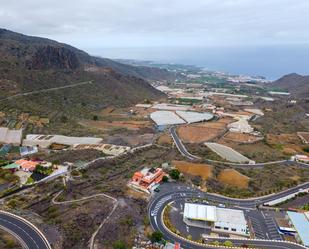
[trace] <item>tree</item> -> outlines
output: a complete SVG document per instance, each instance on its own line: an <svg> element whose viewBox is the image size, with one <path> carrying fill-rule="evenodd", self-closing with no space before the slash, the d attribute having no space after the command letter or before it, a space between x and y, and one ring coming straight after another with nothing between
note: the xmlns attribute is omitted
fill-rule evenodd
<svg viewBox="0 0 309 249"><path fill-rule="evenodd" d="M96 115L94 115L93 118L94 121L97 121L98 120L98 116Z"/></svg>
<svg viewBox="0 0 309 249"><path fill-rule="evenodd" d="M175 180L178 180L180 176L180 174L179 170L175 169L172 169L169 173L170 177Z"/></svg>
<svg viewBox="0 0 309 249"><path fill-rule="evenodd" d="M154 231L152 234L150 239L152 243L157 242L158 242L162 241L163 235L160 231Z"/></svg>
<svg viewBox="0 0 309 249"><path fill-rule="evenodd" d="M225 241L223 244L224 246L229 247L233 247L233 243L230 241Z"/></svg>
<svg viewBox="0 0 309 249"><path fill-rule="evenodd" d="M163 176L162 181L163 182L168 182L169 178L167 176Z"/></svg>
<svg viewBox="0 0 309 249"><path fill-rule="evenodd" d="M220 244L220 242L218 241L214 241L212 244L216 246L219 246Z"/></svg>
<svg viewBox="0 0 309 249"><path fill-rule="evenodd" d="M114 249L126 249L126 246L124 242L119 240L115 242L113 246Z"/></svg>

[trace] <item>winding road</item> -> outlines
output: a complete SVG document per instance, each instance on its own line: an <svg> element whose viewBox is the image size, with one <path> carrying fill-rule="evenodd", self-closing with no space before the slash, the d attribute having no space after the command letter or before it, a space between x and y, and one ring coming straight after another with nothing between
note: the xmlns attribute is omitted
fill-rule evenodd
<svg viewBox="0 0 309 249"><path fill-rule="evenodd" d="M302 163L297 161L285 160L276 161L260 163L253 164L243 163L235 163L231 162L219 161L207 159L203 159L205 162L210 163L216 163L223 164L234 167L243 167L258 168L262 168L267 165L272 165L276 164L287 165L295 164L299 166L300 167L309 169L309 164ZM196 160L200 160L201 158L197 156L193 155L189 152L188 151L182 142L177 133L177 128L176 126L172 126L169 130L175 144L177 148L182 155L188 159L193 161Z"/></svg>
<svg viewBox="0 0 309 249"><path fill-rule="evenodd" d="M4 211L0 211L0 228L6 231L14 236L20 243L24 249L52 249L48 241L42 233L31 223L23 218L13 214Z"/></svg>
<svg viewBox="0 0 309 249"><path fill-rule="evenodd" d="M298 191L301 188L309 188L309 183L306 183L288 190L275 194L258 198L246 199L239 199L229 198L214 194L201 192L201 191L184 186L174 185L176 186L171 185L167 187L163 188L163 193L156 194L151 201L148 207L148 214L152 228L163 233L165 239L174 242L179 242L184 249L197 249L214 248L214 246L203 244L193 242L174 234L166 228L163 222L163 212L166 205L172 202L189 198L206 198L211 201L238 206L245 209L250 208L254 209L256 206L264 203ZM209 242L216 240L222 242L228 240L232 241L235 246L250 245L260 248L277 249L302 249L307 248L301 245L284 241L264 240L254 240L223 238L208 238Z"/></svg>

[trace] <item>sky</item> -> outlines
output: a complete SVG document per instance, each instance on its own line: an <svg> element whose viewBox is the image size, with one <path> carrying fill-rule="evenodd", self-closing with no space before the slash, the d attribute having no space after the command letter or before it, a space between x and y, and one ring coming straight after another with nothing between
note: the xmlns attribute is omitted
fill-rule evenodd
<svg viewBox="0 0 309 249"><path fill-rule="evenodd" d="M188 51L186 56L182 56L182 60L190 59L190 50L199 49L204 52L206 56L214 51L228 51L228 57L231 51L242 51L240 56L245 56L245 51L263 51L263 48L281 48L284 53L285 48L290 51L309 48L309 34L308 30L309 18L309 0L164 0L51 0L0 0L0 27L30 35L46 37L74 45L92 54L114 58L159 59L168 61L170 56L176 60L180 60L174 53L182 54L181 51ZM203 63L198 59L200 64L211 64L210 58ZM191 61L196 55L192 54ZM234 57L239 54L232 53Z"/></svg>

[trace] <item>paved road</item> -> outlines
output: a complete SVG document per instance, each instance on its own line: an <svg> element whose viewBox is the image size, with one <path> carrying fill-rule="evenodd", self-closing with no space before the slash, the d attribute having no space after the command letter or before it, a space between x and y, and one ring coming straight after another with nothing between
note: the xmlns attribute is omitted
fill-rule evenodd
<svg viewBox="0 0 309 249"><path fill-rule="evenodd" d="M176 131L176 127L174 126L173 125L170 129L170 132L176 146L182 155L189 159L190 160L195 160L200 159L200 158L189 153L185 147L182 142L179 138Z"/></svg>
<svg viewBox="0 0 309 249"><path fill-rule="evenodd" d="M49 243L42 233L41 233L36 229L34 225L21 218L17 216L14 216L11 214L0 211L0 227L10 233L20 241L24 248L31 249L51 249L51 247Z"/></svg>
<svg viewBox="0 0 309 249"><path fill-rule="evenodd" d="M255 208L257 204L261 204L267 201L275 199L293 192L298 191L299 187L273 195L254 199L242 200L227 198L223 196L219 196L208 193L204 193L189 187L181 186L175 184L173 185L168 185L162 188L161 192L153 197L148 207L150 222L154 230L160 231L164 234L164 238L173 242L179 242L184 249L214 248L211 246L201 246L180 238L169 232L163 224L161 217L165 206L169 203L173 201L183 200L189 198L206 198L212 201L221 202L221 203L237 205L243 208ZM237 240L228 238L236 245L244 245L242 244L252 245L260 248L277 249L302 249L306 247L299 245L292 244L282 241L277 241L243 240L244 239ZM225 238L217 238L214 240L224 241L227 239ZM309 183L302 185L301 188L309 187ZM209 239L210 242L213 239Z"/></svg>
<svg viewBox="0 0 309 249"><path fill-rule="evenodd" d="M218 163L228 165L234 167L243 167L258 168L262 168L267 165L271 165L278 164L286 166L293 164L295 164L300 167L309 169L309 164L307 164L295 161L285 160L276 161L261 163L252 164L244 163L236 163L220 161L213 160L207 159L203 159L205 162L210 163ZM177 133L176 128L178 127L174 126L173 125L170 129L170 133L179 152L185 157L190 160L197 160L201 159L200 157L193 155L187 151L186 147L183 144Z"/></svg>

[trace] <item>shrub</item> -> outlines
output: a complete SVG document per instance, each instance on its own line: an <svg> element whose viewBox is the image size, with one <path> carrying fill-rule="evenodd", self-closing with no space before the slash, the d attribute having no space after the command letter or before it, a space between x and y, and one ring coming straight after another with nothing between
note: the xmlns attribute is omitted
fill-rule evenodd
<svg viewBox="0 0 309 249"><path fill-rule="evenodd" d="M168 182L169 178L167 176L163 176L162 181L163 182Z"/></svg>
<svg viewBox="0 0 309 249"><path fill-rule="evenodd" d="M179 170L175 169L172 169L169 173L170 177L175 180L178 180L180 176L180 174Z"/></svg>
<svg viewBox="0 0 309 249"><path fill-rule="evenodd" d="M161 242L163 237L163 234L159 231L154 231L151 236L151 238L150 238L153 243L156 242Z"/></svg>
<svg viewBox="0 0 309 249"><path fill-rule="evenodd" d="M124 242L119 240L115 242L113 246L114 249L126 249L126 246Z"/></svg>

